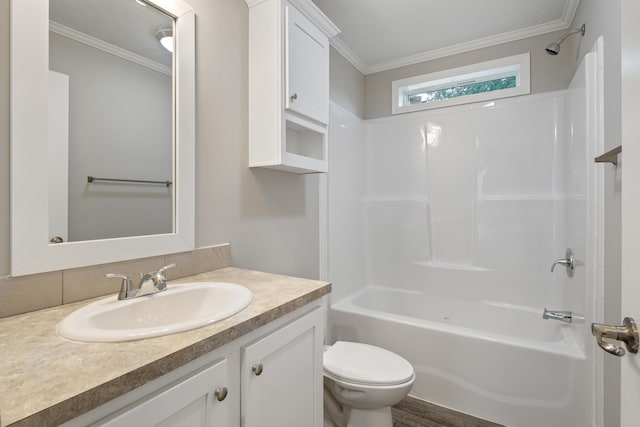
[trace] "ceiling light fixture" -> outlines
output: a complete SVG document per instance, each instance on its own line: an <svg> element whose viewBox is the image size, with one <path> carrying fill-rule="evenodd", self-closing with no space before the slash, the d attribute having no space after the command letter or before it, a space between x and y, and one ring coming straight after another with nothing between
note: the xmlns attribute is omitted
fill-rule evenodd
<svg viewBox="0 0 640 427"><path fill-rule="evenodd" d="M174 48L173 29L158 29L155 34L156 37L160 42L163 47L170 52L173 53Z"/></svg>

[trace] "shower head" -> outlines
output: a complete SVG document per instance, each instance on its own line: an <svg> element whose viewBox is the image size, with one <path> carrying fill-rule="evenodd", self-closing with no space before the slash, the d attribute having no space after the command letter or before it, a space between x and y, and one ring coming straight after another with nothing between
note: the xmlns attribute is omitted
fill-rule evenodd
<svg viewBox="0 0 640 427"><path fill-rule="evenodd" d="M547 46L546 49L545 49L547 53L554 56L558 54L560 49L560 42L557 41Z"/></svg>
<svg viewBox="0 0 640 427"><path fill-rule="evenodd" d="M580 33L584 37L586 27L584 23L580 28L569 32L562 36L560 39L546 47L546 52L551 55L557 55L559 52L561 43L568 37L573 34Z"/></svg>

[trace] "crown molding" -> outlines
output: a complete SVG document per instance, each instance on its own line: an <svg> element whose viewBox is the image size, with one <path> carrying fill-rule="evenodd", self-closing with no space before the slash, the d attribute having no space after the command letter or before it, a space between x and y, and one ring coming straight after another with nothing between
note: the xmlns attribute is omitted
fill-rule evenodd
<svg viewBox="0 0 640 427"><path fill-rule="evenodd" d="M317 25L318 25L323 32L330 38L337 36L341 32L335 24L310 0L288 0L288 3L290 3L294 6L304 15Z"/></svg>
<svg viewBox="0 0 640 427"><path fill-rule="evenodd" d="M247 4L248 7L251 8L267 0L245 0Z"/></svg>
<svg viewBox="0 0 640 427"><path fill-rule="evenodd" d="M172 68L159 63L127 50L111 44L84 33L50 20L49 23L49 30L62 36L76 41L108 53L166 75L172 75Z"/></svg>
<svg viewBox="0 0 640 427"><path fill-rule="evenodd" d="M423 62L492 46L522 39L568 28L568 24L560 20L523 29L475 40L409 56L390 61L369 65L365 74L369 74L379 72Z"/></svg>
<svg viewBox="0 0 640 427"><path fill-rule="evenodd" d="M565 5L565 9L562 16L561 20L567 24L567 27L571 26L576 14L581 0L568 0Z"/></svg>
<svg viewBox="0 0 640 427"><path fill-rule="evenodd" d="M282 4L290 3L300 11L305 16L318 26L322 32L330 38L334 37L341 32L337 26L310 0L290 0L286 1L282 0ZM249 8L250 8L269 0L244 0Z"/></svg>
<svg viewBox="0 0 640 427"><path fill-rule="evenodd" d="M331 40L331 45L340 53L356 68L365 75L397 68L462 53L544 34L569 28L573 22L580 0L568 0L561 18L551 22L475 40L425 52L389 61L371 64L367 64L356 54L338 37Z"/></svg>
<svg viewBox="0 0 640 427"><path fill-rule="evenodd" d="M368 67L366 63L357 55L338 37L333 37L330 41L331 46L337 51L362 74L368 74Z"/></svg>

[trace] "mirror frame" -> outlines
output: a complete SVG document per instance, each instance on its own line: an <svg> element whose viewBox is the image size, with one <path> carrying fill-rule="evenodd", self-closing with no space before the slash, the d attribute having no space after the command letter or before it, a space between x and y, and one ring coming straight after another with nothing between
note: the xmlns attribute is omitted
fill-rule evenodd
<svg viewBox="0 0 640 427"><path fill-rule="evenodd" d="M17 276L193 250L194 246L195 206L195 14L192 8L180 0L144 0L175 18L174 91L174 166L175 170L174 205L174 233L50 244L48 226L49 197L48 192L48 126L49 10L48 0L11 0L10 80L11 144L10 162L11 196L11 276Z"/></svg>

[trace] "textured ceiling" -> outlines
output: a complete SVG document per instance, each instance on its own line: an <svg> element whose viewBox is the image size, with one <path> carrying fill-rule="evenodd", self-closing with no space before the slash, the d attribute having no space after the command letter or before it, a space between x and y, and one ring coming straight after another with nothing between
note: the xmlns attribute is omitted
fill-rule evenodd
<svg viewBox="0 0 640 427"><path fill-rule="evenodd" d="M164 65L171 66L172 62L172 55L161 46L155 36L156 30L164 28L173 28L173 18L149 5L144 6L133 0L49 0L50 8L49 16L51 20L58 23Z"/></svg>
<svg viewBox="0 0 640 427"><path fill-rule="evenodd" d="M374 72L431 59L567 28L573 19L580 0L377 0L312 0L342 31L332 45L364 73Z"/></svg>

